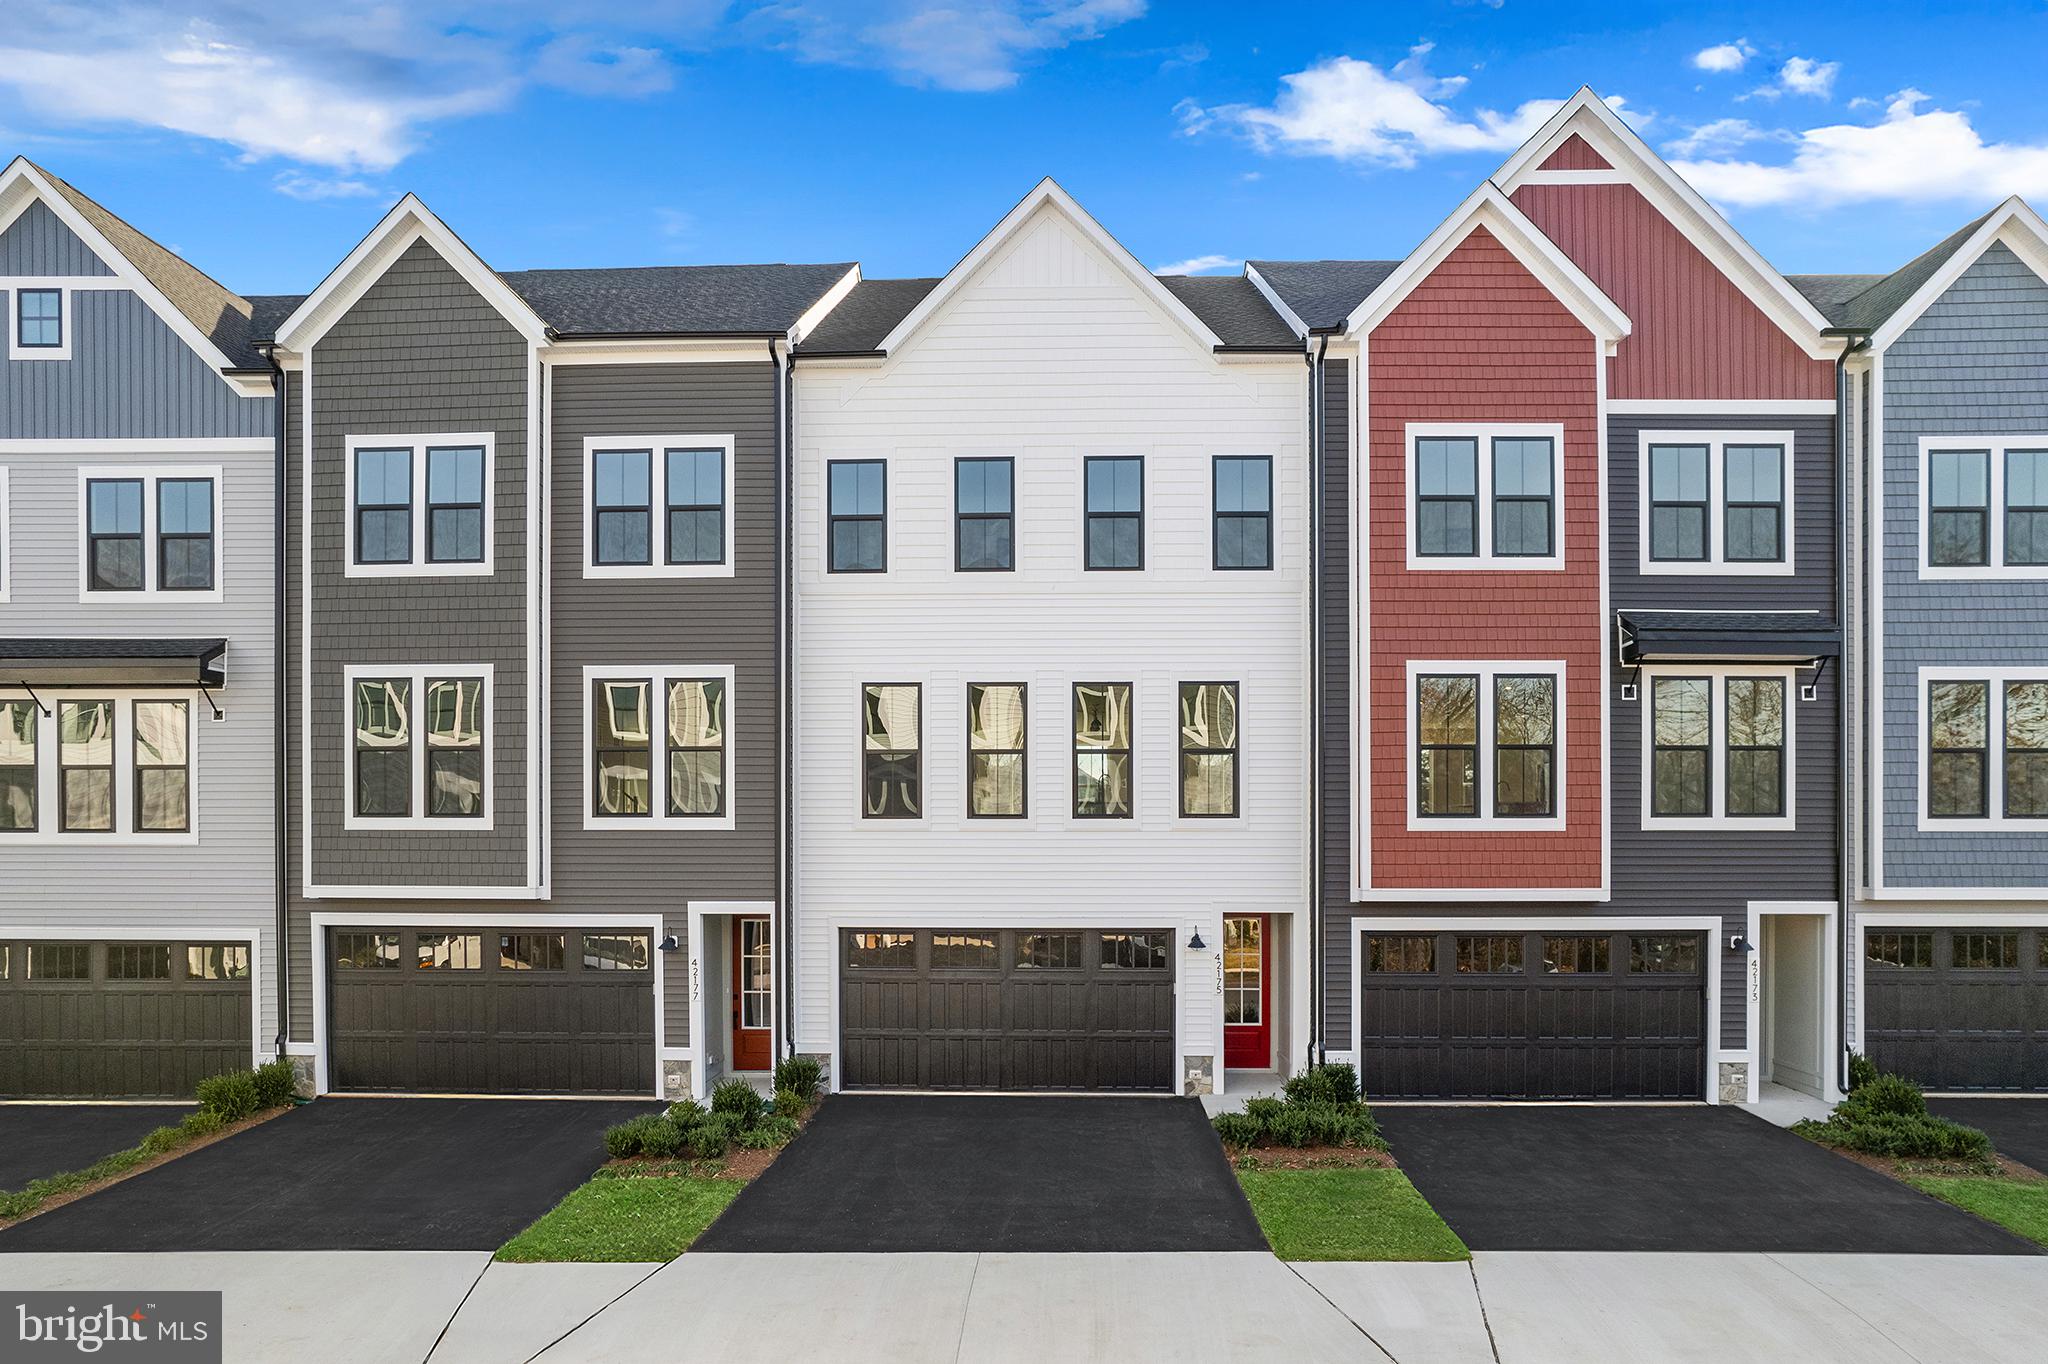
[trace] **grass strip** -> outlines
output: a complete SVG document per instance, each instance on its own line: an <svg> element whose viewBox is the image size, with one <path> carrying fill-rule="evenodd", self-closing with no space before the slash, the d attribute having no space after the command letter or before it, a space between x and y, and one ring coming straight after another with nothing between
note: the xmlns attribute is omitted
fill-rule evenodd
<svg viewBox="0 0 2048 1364"><path fill-rule="evenodd" d="M1463 1261L1471 1258L1467 1248L1399 1169L1350 1168L1293 1170L1237 1170L1237 1176L1275 1253L1285 1261Z"/></svg>
<svg viewBox="0 0 2048 1364"><path fill-rule="evenodd" d="M664 1262L682 1254L744 1187L743 1181L711 1178L623 1176L603 1172L570 1192L561 1202L501 1248L494 1258L509 1263L582 1262Z"/></svg>

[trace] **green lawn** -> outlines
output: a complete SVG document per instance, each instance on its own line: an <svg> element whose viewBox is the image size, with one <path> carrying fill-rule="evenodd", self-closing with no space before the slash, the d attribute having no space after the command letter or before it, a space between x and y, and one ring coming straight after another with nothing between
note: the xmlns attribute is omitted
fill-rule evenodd
<svg viewBox="0 0 2048 1364"><path fill-rule="evenodd" d="M1372 1167L1294 1170L1239 1170L1236 1174L1274 1251L1282 1260L1419 1261L1462 1261L1470 1258L1468 1250L1400 1171Z"/></svg>
<svg viewBox="0 0 2048 1364"><path fill-rule="evenodd" d="M664 1262L682 1254L744 1187L743 1181L700 1177L633 1177L600 1172L499 1250L495 1259L510 1262Z"/></svg>
<svg viewBox="0 0 2048 1364"><path fill-rule="evenodd" d="M1916 1188L2002 1226L2037 1243L2048 1246L2048 1182L2024 1182L1992 1177L1947 1177L1911 1176L1906 1180Z"/></svg>

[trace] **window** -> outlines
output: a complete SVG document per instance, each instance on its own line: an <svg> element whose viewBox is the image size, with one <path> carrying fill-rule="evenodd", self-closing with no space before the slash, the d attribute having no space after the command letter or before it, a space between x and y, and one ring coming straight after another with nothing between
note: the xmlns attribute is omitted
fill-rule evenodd
<svg viewBox="0 0 2048 1364"><path fill-rule="evenodd" d="M1559 795L1562 760L1560 696L1563 690L1564 665L1560 662L1414 662L1408 667L1414 742L1409 828L1448 828L1455 822L1484 827L1562 828L1563 810Z"/></svg>
<svg viewBox="0 0 2048 1364"><path fill-rule="evenodd" d="M2013 970L2017 968L2019 935L2015 933L1969 933L1957 932L1952 934L1952 968L1970 970Z"/></svg>
<svg viewBox="0 0 2048 1364"><path fill-rule="evenodd" d="M2048 818L2048 680L2006 682L2004 688L2004 811L2007 818Z"/></svg>
<svg viewBox="0 0 2048 1364"><path fill-rule="evenodd" d="M1783 575L1792 571L1790 496L1792 433L1761 431L1646 431L1640 434L1640 571L1646 574L1681 575L1707 568L1722 575Z"/></svg>
<svg viewBox="0 0 2048 1364"><path fill-rule="evenodd" d="M1134 812L1132 712L1133 688L1131 683L1075 683L1073 691L1074 727L1074 815L1078 818L1130 819Z"/></svg>
<svg viewBox="0 0 2048 1364"><path fill-rule="evenodd" d="M584 824L588 828L670 824L686 827L732 829L730 713L733 671L728 667L679 667L631 677L603 668L584 669L589 706L586 731L591 799Z"/></svg>
<svg viewBox="0 0 2048 1364"><path fill-rule="evenodd" d="M1417 769L1417 812L1424 817L1476 816L1476 777L1478 762L1478 676L1426 675L1416 678L1418 750Z"/></svg>
<svg viewBox="0 0 2048 1364"><path fill-rule="evenodd" d="M2008 437L1928 437L1920 441L1921 552L1921 577L2048 579L2048 435Z"/></svg>
<svg viewBox="0 0 2048 1364"><path fill-rule="evenodd" d="M218 599L221 567L217 502L218 469L187 469L173 475L146 468L99 468L79 470L84 550L81 556L80 587L81 601L116 593L212 594L206 599Z"/></svg>
<svg viewBox="0 0 2048 1364"><path fill-rule="evenodd" d="M1085 511L1085 568L1089 570L1142 570L1144 530L1143 458L1120 456L1116 457L1089 457L1084 460Z"/></svg>
<svg viewBox="0 0 2048 1364"><path fill-rule="evenodd" d="M492 520L495 438L491 432L345 437L345 470L351 549L345 570L348 576L481 576L493 571Z"/></svg>
<svg viewBox="0 0 2048 1364"><path fill-rule="evenodd" d="M2048 671L2035 667L1932 668L1919 670L1925 706L1920 723L1924 770L1921 788L1920 829L1931 830L1963 821L2048 829Z"/></svg>
<svg viewBox="0 0 2048 1364"><path fill-rule="evenodd" d="M996 938L990 935L937 933L932 936L930 966L935 970L997 970L999 966Z"/></svg>
<svg viewBox="0 0 2048 1364"><path fill-rule="evenodd" d="M107 980L169 980L171 976L171 945L167 943L109 943L107 949Z"/></svg>
<svg viewBox="0 0 2048 1364"><path fill-rule="evenodd" d="M91 979L91 946L86 943L39 942L28 944L26 979L33 981L84 981Z"/></svg>
<svg viewBox="0 0 2048 1364"><path fill-rule="evenodd" d="M1217 456L1213 465L1213 566L1218 570L1264 570L1273 568L1272 458L1266 456Z"/></svg>
<svg viewBox="0 0 2048 1364"><path fill-rule="evenodd" d="M213 485L211 480L179 478L158 481L158 529L157 580L161 591L208 591L214 587Z"/></svg>
<svg viewBox="0 0 2048 1364"><path fill-rule="evenodd" d="M1367 969L1371 972L1414 974L1431 974L1435 972L1435 937L1423 935L1368 935L1367 940Z"/></svg>
<svg viewBox="0 0 2048 1364"><path fill-rule="evenodd" d="M828 571L836 573L882 572L886 570L887 541L886 524L886 463L880 460L828 461Z"/></svg>
<svg viewBox="0 0 2048 1364"><path fill-rule="evenodd" d="M137 478L89 479L86 485L89 588L96 592L141 591L145 588L143 512L144 480Z"/></svg>
<svg viewBox="0 0 2048 1364"><path fill-rule="evenodd" d="M481 970L484 964L481 934L423 933L416 935L415 963L418 970L461 971Z"/></svg>
<svg viewBox="0 0 2048 1364"><path fill-rule="evenodd" d="M566 969L565 934L526 933L499 935L499 971L561 971Z"/></svg>
<svg viewBox="0 0 2048 1364"><path fill-rule="evenodd" d="M729 576L733 573L728 513L732 500L734 438L729 435L590 437L583 443L585 578L659 578Z"/></svg>
<svg viewBox="0 0 2048 1364"><path fill-rule="evenodd" d="M1981 818L1987 813L1989 709L1989 684L1981 681L1936 681L1929 688L1928 814L1934 818Z"/></svg>
<svg viewBox="0 0 2048 1364"><path fill-rule="evenodd" d="M723 563L725 556L726 452L720 449L670 449L666 451L666 563L670 565L707 565Z"/></svg>
<svg viewBox="0 0 2048 1364"><path fill-rule="evenodd" d="M909 933L867 932L856 931L847 934L847 962L848 967L875 969L914 969L916 965L915 936Z"/></svg>
<svg viewBox="0 0 2048 1364"><path fill-rule="evenodd" d="M1486 936L1459 936L1455 938L1455 969L1460 974L1521 974L1523 970L1523 946L1521 937L1514 935L1490 935Z"/></svg>
<svg viewBox="0 0 2048 1364"><path fill-rule="evenodd" d="M1630 936L1629 972L1633 974L1699 974L1700 940L1695 936Z"/></svg>
<svg viewBox="0 0 2048 1364"><path fill-rule="evenodd" d="M649 564L651 559L651 452L647 450L597 450L592 456L593 563L600 566Z"/></svg>
<svg viewBox="0 0 2048 1364"><path fill-rule="evenodd" d="M651 969L651 937L645 933L582 934L582 966L585 971L643 971Z"/></svg>
<svg viewBox="0 0 2048 1364"><path fill-rule="evenodd" d="M1562 567L1561 473L1562 425L1447 426L1412 424L1407 429L1409 517L1408 566L1413 569L1549 569Z"/></svg>
<svg viewBox="0 0 2048 1364"><path fill-rule="evenodd" d="M355 931L336 931L333 936L335 966L349 970L368 970L397 969L400 964L400 935L395 933L375 933Z"/></svg>
<svg viewBox="0 0 2048 1364"><path fill-rule="evenodd" d="M144 832L186 832L190 829L189 703L181 700L147 700L134 703L134 771L135 827Z"/></svg>
<svg viewBox="0 0 2048 1364"><path fill-rule="evenodd" d="M350 698L350 779L353 792L344 823L349 828L383 828L423 821L491 825L490 753L485 741L492 669L487 665L392 669L376 665L357 665L344 669Z"/></svg>
<svg viewBox="0 0 2048 1364"><path fill-rule="evenodd" d="M110 832L115 829L114 774L114 703L110 700L59 701L57 707L59 776L63 829L68 832Z"/></svg>
<svg viewBox="0 0 2048 1364"><path fill-rule="evenodd" d="M1169 932L1161 930L1129 933L1102 933L1100 940L1101 948L1100 965L1104 968L1117 969L1162 970L1167 967L1171 936Z"/></svg>
<svg viewBox="0 0 2048 1364"><path fill-rule="evenodd" d="M1603 937L1545 937L1544 942L1544 957L1543 968L1546 974L1607 974L1610 969L1610 939Z"/></svg>
<svg viewBox="0 0 2048 1364"><path fill-rule="evenodd" d="M1019 969L1075 970L1083 967L1082 934L1075 932L1054 933L1020 933L1016 935L1014 966Z"/></svg>
<svg viewBox="0 0 2048 1364"><path fill-rule="evenodd" d="M1643 728L1642 820L1644 827L1723 829L1790 829L1795 823L1793 668L1773 668L1736 674L1719 670L1698 673L1649 671Z"/></svg>
<svg viewBox="0 0 2048 1364"><path fill-rule="evenodd" d="M186 950L186 974L189 979L215 981L246 980L250 978L250 948L240 944L189 945Z"/></svg>
<svg viewBox="0 0 2048 1364"><path fill-rule="evenodd" d="M123 841L190 842L197 840L190 698L127 694L108 697L68 697L44 692L41 704L26 694L0 698L0 839L19 834L24 841L63 842L72 834L98 835Z"/></svg>
<svg viewBox="0 0 2048 1364"><path fill-rule="evenodd" d="M1189 818L1226 818L1238 815L1239 775L1238 764L1239 684L1228 682L1180 683L1179 687L1180 815Z"/></svg>
<svg viewBox="0 0 2048 1364"><path fill-rule="evenodd" d="M34 702L26 700L0 701L0 833L33 833L37 827L38 793L38 738L40 713Z"/></svg>
<svg viewBox="0 0 2048 1364"><path fill-rule="evenodd" d="M1494 807L1496 815L1522 817L1548 817L1556 813L1555 763L1556 678L1544 675L1495 676L1494 681L1494 733L1495 755Z"/></svg>
<svg viewBox="0 0 2048 1364"><path fill-rule="evenodd" d="M59 288L25 287L16 289L16 324L15 347L18 351L55 352L67 350L64 329L64 307L65 291Z"/></svg>
<svg viewBox="0 0 2048 1364"><path fill-rule="evenodd" d="M482 563L485 495L483 450L480 446L430 447L426 450L427 468L427 560L433 563Z"/></svg>
<svg viewBox="0 0 2048 1364"><path fill-rule="evenodd" d="M866 684L863 688L863 735L861 813L865 819L921 819L921 684L906 684Z"/></svg>
<svg viewBox="0 0 2048 1364"><path fill-rule="evenodd" d="M1014 570L1014 462L1011 458L958 458L955 463L956 521L956 570L964 572L1005 571Z"/></svg>
<svg viewBox="0 0 2048 1364"><path fill-rule="evenodd" d="M1933 935L1929 933L1871 933L1866 935L1866 961L1872 965L1902 969L1930 969L1933 964Z"/></svg>
<svg viewBox="0 0 2048 1364"><path fill-rule="evenodd" d="M973 817L1020 818L1026 815L1027 764L1026 749L1027 718L1026 685L1020 684L970 684L968 688L968 814Z"/></svg>

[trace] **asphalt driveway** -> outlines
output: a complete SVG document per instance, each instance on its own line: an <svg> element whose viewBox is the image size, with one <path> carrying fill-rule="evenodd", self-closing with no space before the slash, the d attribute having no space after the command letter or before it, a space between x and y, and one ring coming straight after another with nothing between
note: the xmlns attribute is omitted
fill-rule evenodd
<svg viewBox="0 0 2048 1364"><path fill-rule="evenodd" d="M1410 1179L1473 1251L1810 1252L1968 1254L2038 1254L2033 1244L1735 1108L1552 1106L1428 1107L1381 1106L1375 1110L1393 1152Z"/></svg>
<svg viewBox="0 0 2048 1364"><path fill-rule="evenodd" d="M153 1128L178 1122L193 1109L191 1104L66 1104L0 1103L0 1191L18 1191L30 1181L87 1166L105 1156L133 1147Z"/></svg>
<svg viewBox="0 0 2048 1364"><path fill-rule="evenodd" d="M801 1137L740 1195L694 1246L693 1251L802 1252L1045 1252L1266 1251L1266 1243L1198 1101L1178 1098L841 1095L828 1099Z"/></svg>
<svg viewBox="0 0 2048 1364"><path fill-rule="evenodd" d="M607 1126L659 1106L618 1101L325 1098L1 1232L0 1252L156 1252L324 1250L494 1250L580 1183L606 1158L601 1135Z"/></svg>
<svg viewBox="0 0 2048 1364"><path fill-rule="evenodd" d="M1939 1115L1981 1129L1990 1135L1997 1152L2048 1175L2048 1097L2031 1097L1951 1099L1929 1099L1929 1109Z"/></svg>

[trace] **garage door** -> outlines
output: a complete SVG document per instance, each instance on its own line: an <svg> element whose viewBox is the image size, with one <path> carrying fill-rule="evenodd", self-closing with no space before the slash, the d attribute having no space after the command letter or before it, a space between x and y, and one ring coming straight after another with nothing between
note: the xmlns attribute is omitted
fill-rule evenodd
<svg viewBox="0 0 2048 1364"><path fill-rule="evenodd" d="M1530 932L1517 934L1365 934L1359 959L1363 973L1359 1046L1360 1079L1373 1097L1451 1099L1700 1099L1705 1083L1705 942L1700 934L1602 934Z"/></svg>
<svg viewBox="0 0 2048 1364"><path fill-rule="evenodd" d="M651 1093L655 1082L653 943L647 931L543 928L379 929L330 929L329 1087L336 1089L468 1093Z"/></svg>
<svg viewBox="0 0 2048 1364"><path fill-rule="evenodd" d="M1174 1046L1174 967L1170 930L860 930L844 933L841 946L841 1085L853 1088L1055 1091L1066 1090L1177 1091Z"/></svg>
<svg viewBox="0 0 2048 1364"><path fill-rule="evenodd" d="M152 941L0 941L0 1096L83 1098L188 1098L202 1078L252 1064L250 949L247 944Z"/></svg>
<svg viewBox="0 0 2048 1364"><path fill-rule="evenodd" d="M1903 1074L1928 1089L1940 1091L2048 1091L2048 929L1907 928L1866 932L1862 980L1864 1048L1879 1068Z"/></svg>

